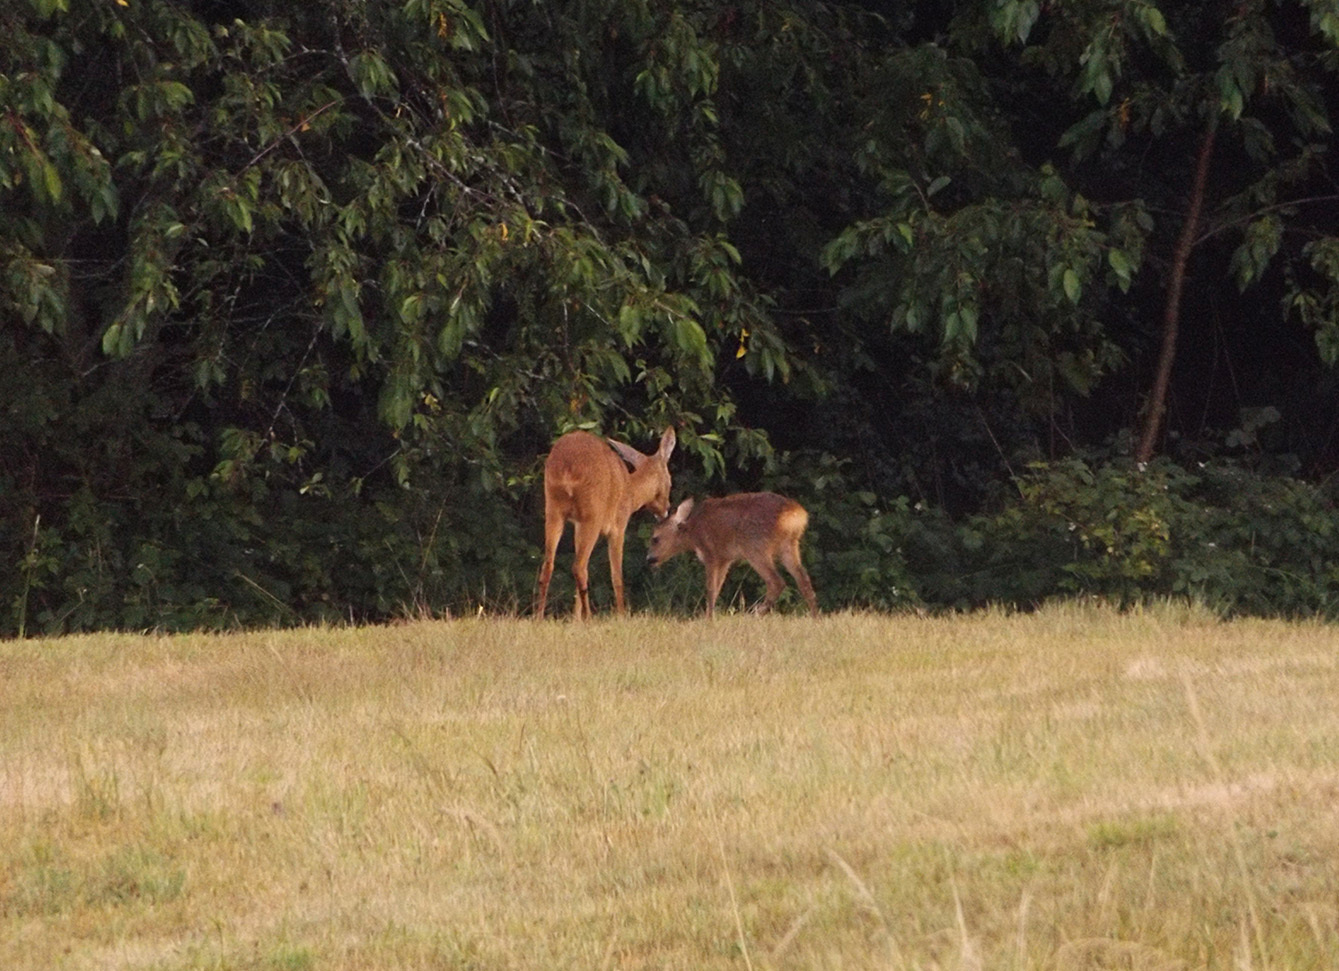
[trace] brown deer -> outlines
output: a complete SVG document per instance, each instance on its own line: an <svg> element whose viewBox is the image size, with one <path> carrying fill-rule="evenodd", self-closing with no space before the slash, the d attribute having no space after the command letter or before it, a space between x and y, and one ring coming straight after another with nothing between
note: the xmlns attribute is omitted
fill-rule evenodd
<svg viewBox="0 0 1339 971"><path fill-rule="evenodd" d="M616 609L620 615L626 614L622 569L624 536L631 514L647 507L660 519L668 514L671 479L667 463L677 441L673 428L666 428L656 453L648 456L623 443L580 431L568 432L555 442L545 462L544 481L545 507L545 554L539 577L535 614L544 617L556 550L568 521L574 522L574 556L572 570L576 585L575 617L582 620L591 614L588 586L588 563L598 537L606 536Z"/></svg>
<svg viewBox="0 0 1339 971"><path fill-rule="evenodd" d="M811 579L801 562L799 543L808 523L808 513L798 502L771 492L735 494L720 498L707 498L697 505L692 498L684 500L673 514L655 527L647 559L655 567L681 552L692 550L706 567L707 617L713 617L716 602L731 565L745 559L766 583L767 593L757 612L765 613L771 609L786 585L774 564L778 556L798 585L813 617L819 614Z"/></svg>

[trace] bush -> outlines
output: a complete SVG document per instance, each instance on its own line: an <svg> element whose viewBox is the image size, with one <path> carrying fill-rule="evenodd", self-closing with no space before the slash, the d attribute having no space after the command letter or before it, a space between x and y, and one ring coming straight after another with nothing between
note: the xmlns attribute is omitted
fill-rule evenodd
<svg viewBox="0 0 1339 971"><path fill-rule="evenodd" d="M977 602L980 593L993 591L995 599L1011 603L1035 602L1060 593L1093 596L1124 604L1165 596L1192 597L1230 614L1335 616L1339 592L1339 539L1332 498L1321 488L1295 479L1260 475L1238 465L1205 463L1189 470L1163 458L1143 466L1117 460L1096 467L1078 459L1034 465L1018 481L1018 499L990 517L978 517L962 529L963 544L992 582L965 599ZM1001 568L1005 563L1013 568L1011 580Z"/></svg>

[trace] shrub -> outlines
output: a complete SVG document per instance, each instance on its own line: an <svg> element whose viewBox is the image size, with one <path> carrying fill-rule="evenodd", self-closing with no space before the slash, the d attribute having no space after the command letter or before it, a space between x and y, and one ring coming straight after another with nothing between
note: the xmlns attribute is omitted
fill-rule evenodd
<svg viewBox="0 0 1339 971"><path fill-rule="evenodd" d="M981 592L1008 603L1036 601L1055 594L1083 594L1125 604L1156 597L1189 596L1232 614L1334 616L1339 598L1339 537L1332 500L1322 488L1296 479L1261 475L1238 465L1205 463L1189 470L1163 458L1143 466L1118 460L1095 466L1076 458L1033 466L1018 481L1019 499L989 517L977 517L961 531L963 545L993 582L967 599L977 601ZM999 567L1005 563L1017 570L1011 581Z"/></svg>

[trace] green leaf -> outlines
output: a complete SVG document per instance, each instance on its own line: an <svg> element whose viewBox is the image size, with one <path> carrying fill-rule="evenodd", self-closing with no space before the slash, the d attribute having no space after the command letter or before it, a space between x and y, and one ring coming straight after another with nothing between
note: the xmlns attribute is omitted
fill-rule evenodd
<svg viewBox="0 0 1339 971"><path fill-rule="evenodd" d="M1123 250L1113 248L1108 251L1107 257L1109 265L1116 277L1119 286L1122 292L1128 292L1132 281L1132 269L1129 260Z"/></svg>
<svg viewBox="0 0 1339 971"><path fill-rule="evenodd" d="M1072 267L1065 269L1062 278L1063 289L1070 302L1074 304L1078 304L1081 294L1081 283L1079 275Z"/></svg>
<svg viewBox="0 0 1339 971"><path fill-rule="evenodd" d="M1109 71L1103 70L1096 73L1093 83L1093 93L1100 104L1105 105L1109 102L1113 89L1113 80Z"/></svg>
<svg viewBox="0 0 1339 971"><path fill-rule="evenodd" d="M409 424L417 398L416 389L406 376L394 373L384 386L378 402L378 411L381 419L393 429L402 429Z"/></svg>
<svg viewBox="0 0 1339 971"><path fill-rule="evenodd" d="M355 288L351 285L341 285L338 290L337 299L332 309L334 318L336 336L347 333L356 344L361 344L365 336L364 322Z"/></svg>
<svg viewBox="0 0 1339 971"><path fill-rule="evenodd" d="M103 353L110 357L122 357L129 351L123 345L123 335L124 331L123 324L119 321L114 321L107 328L102 337L101 345Z"/></svg>
<svg viewBox="0 0 1339 971"><path fill-rule="evenodd" d="M1108 124L1108 112L1104 110L1095 110L1063 132L1057 144L1062 148L1073 148L1076 156L1081 159L1091 155L1101 143L1102 136Z"/></svg>
<svg viewBox="0 0 1339 971"><path fill-rule="evenodd" d="M414 324L421 320L424 314L424 303L422 294L412 292L401 301L399 315L402 321L408 324Z"/></svg>
<svg viewBox="0 0 1339 971"><path fill-rule="evenodd" d="M963 303L959 309L959 315L961 330L961 335L968 343L975 344L978 337L978 329L979 309L974 303Z"/></svg>
<svg viewBox="0 0 1339 971"><path fill-rule="evenodd" d="M1276 216L1270 215L1254 221L1247 227L1243 241L1234 252L1231 259L1231 267L1237 279L1239 288L1243 290L1262 276L1281 245L1283 234L1283 222Z"/></svg>
<svg viewBox="0 0 1339 971"><path fill-rule="evenodd" d="M394 95L398 89L397 80L394 73L384 60L376 53L371 51L364 51L350 58L349 68L352 78L360 93L366 98L372 98L381 95L387 96Z"/></svg>
<svg viewBox="0 0 1339 971"><path fill-rule="evenodd" d="M30 0L35 11L40 18L48 18L58 12L68 12L69 6L69 0Z"/></svg>
<svg viewBox="0 0 1339 971"><path fill-rule="evenodd" d="M1016 35L1019 43L1026 43L1035 24L1040 14L1040 4L1035 0L1027 0L1017 5Z"/></svg>
<svg viewBox="0 0 1339 971"><path fill-rule="evenodd" d="M60 201L63 191L63 183L59 171L56 166L48 162L44 162L42 166L43 183L46 194L48 200L55 202Z"/></svg>
<svg viewBox="0 0 1339 971"><path fill-rule="evenodd" d="M695 358L702 363L709 363L709 356L706 335L701 325L689 317L676 315L671 319L670 328L674 342L680 351Z"/></svg>
<svg viewBox="0 0 1339 971"><path fill-rule="evenodd" d="M620 308L618 318L618 327L620 334L623 338L625 345L632 346L640 336L644 321L644 315L641 309L631 302L625 302Z"/></svg>

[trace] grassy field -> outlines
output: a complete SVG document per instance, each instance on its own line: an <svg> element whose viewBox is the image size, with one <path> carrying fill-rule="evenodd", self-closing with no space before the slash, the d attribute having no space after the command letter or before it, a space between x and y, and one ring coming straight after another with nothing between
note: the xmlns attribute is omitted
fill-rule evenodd
<svg viewBox="0 0 1339 971"><path fill-rule="evenodd" d="M0 969L865 969L1336 969L1339 955L1339 628L1259 622L1225 622L1176 606L1127 614L1068 605L1025 616L986 614L937 619L839 614L819 618L725 616L713 623L647 618L579 624L500 619L218 636L106 636L0 643Z"/></svg>

